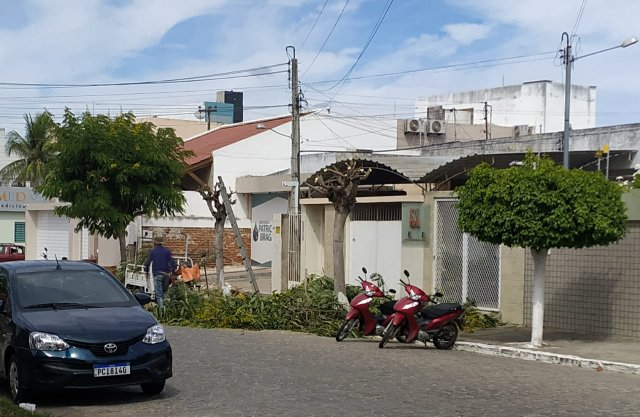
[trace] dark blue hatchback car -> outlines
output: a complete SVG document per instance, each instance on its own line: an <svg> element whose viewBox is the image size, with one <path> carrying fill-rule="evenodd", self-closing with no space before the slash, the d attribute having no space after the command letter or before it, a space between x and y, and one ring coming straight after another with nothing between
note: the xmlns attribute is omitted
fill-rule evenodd
<svg viewBox="0 0 640 417"><path fill-rule="evenodd" d="M140 385L145 393L156 394L164 390L165 380L172 376L172 351L163 328L142 306L151 300L147 294L132 295L116 278L103 268L91 263L68 261L19 261L0 264L0 372L8 379L11 396L15 402L25 402L33 392L75 388L98 388L133 385Z"/></svg>

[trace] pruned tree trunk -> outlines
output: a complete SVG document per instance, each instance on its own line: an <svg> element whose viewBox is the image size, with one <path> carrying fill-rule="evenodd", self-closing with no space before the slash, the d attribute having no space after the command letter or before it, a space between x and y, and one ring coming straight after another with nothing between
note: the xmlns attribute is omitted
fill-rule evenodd
<svg viewBox="0 0 640 417"><path fill-rule="evenodd" d="M220 289L224 288L225 283L224 272L224 259L223 252L224 232L224 228L225 220L226 216L220 218L216 218L215 225L215 245L214 249L215 253L216 273L217 281Z"/></svg>
<svg viewBox="0 0 640 417"><path fill-rule="evenodd" d="M124 263L127 261L126 240L126 236L125 232L123 232L118 235L120 253L121 259L120 263Z"/></svg>
<svg viewBox="0 0 640 417"><path fill-rule="evenodd" d="M334 222L333 239L333 266L334 288L336 294L342 293L346 295L345 276L344 247L344 230L348 213L341 211L336 211Z"/></svg>
<svg viewBox="0 0 640 417"><path fill-rule="evenodd" d="M224 273L224 249L223 245L224 239L224 227L227 216L226 208L221 198L221 183L217 182L212 190L209 186L204 186L199 192L205 201L211 213L215 220L214 229L215 234L214 245L214 251L216 267L216 276L219 287L223 289L225 284ZM232 191L228 191L229 197L234 194ZM235 204L235 201L229 200L230 204Z"/></svg>
<svg viewBox="0 0 640 417"><path fill-rule="evenodd" d="M533 292L532 297L532 322L531 345L535 347L541 347L543 338L544 308L544 282L546 270L546 262L548 253L548 249L544 249L536 250L532 248L531 251L533 259L534 265Z"/></svg>

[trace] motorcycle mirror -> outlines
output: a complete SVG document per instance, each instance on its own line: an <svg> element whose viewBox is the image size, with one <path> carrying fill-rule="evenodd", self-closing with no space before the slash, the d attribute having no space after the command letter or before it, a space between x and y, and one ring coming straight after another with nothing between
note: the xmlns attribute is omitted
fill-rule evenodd
<svg viewBox="0 0 640 417"><path fill-rule="evenodd" d="M404 274L408 279L410 275L408 271L406 269L404 270Z"/></svg>
<svg viewBox="0 0 640 417"><path fill-rule="evenodd" d="M389 289L388 292L392 294L396 294L396 290L394 289Z"/></svg>
<svg viewBox="0 0 640 417"><path fill-rule="evenodd" d="M442 297L443 295L442 293L438 292L437 291L434 295L437 297Z"/></svg>
<svg viewBox="0 0 640 417"><path fill-rule="evenodd" d="M367 274L367 269L364 267L362 267L362 270L364 274Z"/></svg>

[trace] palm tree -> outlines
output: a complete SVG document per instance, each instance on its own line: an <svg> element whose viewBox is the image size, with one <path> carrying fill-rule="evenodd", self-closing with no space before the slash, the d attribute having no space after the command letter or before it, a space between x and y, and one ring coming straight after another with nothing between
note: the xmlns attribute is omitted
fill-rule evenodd
<svg viewBox="0 0 640 417"><path fill-rule="evenodd" d="M15 131L11 131L7 135L6 151L9 156L14 154L21 158L0 169L0 177L4 181L13 181L24 182L29 181L36 185L40 184L43 180L46 174L46 165L52 158L54 154L51 145L53 141L55 124L52 114L45 110L34 118L29 114L25 114L25 136L23 137Z"/></svg>

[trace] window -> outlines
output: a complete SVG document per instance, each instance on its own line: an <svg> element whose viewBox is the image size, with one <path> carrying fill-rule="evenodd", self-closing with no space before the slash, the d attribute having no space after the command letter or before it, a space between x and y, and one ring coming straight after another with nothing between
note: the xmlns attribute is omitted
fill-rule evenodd
<svg viewBox="0 0 640 417"><path fill-rule="evenodd" d="M25 241L25 222L15 222L14 225L14 242L19 243L24 243Z"/></svg>

